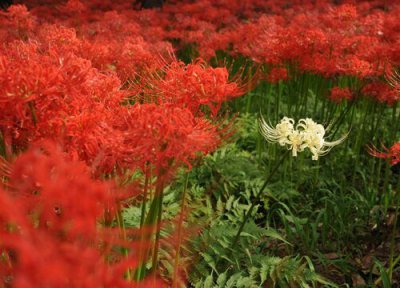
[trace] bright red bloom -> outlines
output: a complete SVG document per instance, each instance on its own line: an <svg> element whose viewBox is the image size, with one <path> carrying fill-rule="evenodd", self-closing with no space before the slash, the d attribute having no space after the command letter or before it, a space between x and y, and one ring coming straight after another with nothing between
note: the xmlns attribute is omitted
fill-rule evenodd
<svg viewBox="0 0 400 288"><path fill-rule="evenodd" d="M0 12L0 16L5 16L7 20L6 19L6 23L0 23L7 26L8 37L23 40L27 40L30 34L34 28L34 18L28 10L25 5L12 5L7 9L7 13Z"/></svg>
<svg viewBox="0 0 400 288"><path fill-rule="evenodd" d="M343 101L344 100L351 100L353 96L353 94L349 88L347 87L342 88L340 87L333 87L330 92L329 99L337 103L339 103Z"/></svg>
<svg viewBox="0 0 400 288"><path fill-rule="evenodd" d="M76 14L84 12L87 8L80 0L68 0L68 2L66 4L64 9L71 13Z"/></svg>
<svg viewBox="0 0 400 288"><path fill-rule="evenodd" d="M383 103L387 103L388 105L392 105L400 99L400 96L397 90L383 82L377 81L375 81L363 87L362 91L364 94L373 98L379 102Z"/></svg>
<svg viewBox="0 0 400 288"><path fill-rule="evenodd" d="M67 161L68 155L64 153L53 145L41 145L18 157L13 165L9 178L9 184L15 197L24 199L23 205L27 205L23 210L29 214L35 215L38 226L54 231L55 235L60 234L69 235L73 237L85 235L85 239L90 239L96 235L96 222L102 214L105 206L112 206L111 189L106 184L90 179L90 171L84 163L78 163ZM79 199L79 205L76 204L76 199Z"/></svg>
<svg viewBox="0 0 400 288"><path fill-rule="evenodd" d="M90 172L84 164L68 161L66 155L53 145L45 144L32 149L17 159L9 168L9 172L5 175L8 179L7 190L0 189L0 248L2 259L0 263L0 278L13 287L130 287L129 283L125 281L123 276L128 264L118 260L119 255L114 255L114 261L109 263L105 259L112 254L110 248L117 243L118 237L117 231L101 229L98 223L105 208L113 207L114 197L108 184L91 179ZM131 266L137 265L134 259L129 259Z"/></svg>
<svg viewBox="0 0 400 288"><path fill-rule="evenodd" d="M123 99L126 95L126 91L120 89L121 82L114 72L101 73L92 67L90 61L76 56L63 44L77 41L73 32L67 29L59 29L55 26L54 34L49 33L46 37L45 45L38 46L32 43L15 42L7 46L0 59L0 107L3 112L0 117L0 129L6 142L8 156L12 154L11 146L17 152L26 148L30 142L39 140L43 138L50 138L62 143L63 147L68 151L73 152L88 163L92 164L98 155L103 142L112 141L112 121L115 109L119 107ZM94 144L92 136L97 135L97 139ZM112 171L112 165L106 171ZM43 29L51 29L51 25Z"/></svg>
<svg viewBox="0 0 400 288"><path fill-rule="evenodd" d="M218 127L214 125L209 121L203 118L196 118L189 109L178 107L174 104L167 103L162 105L150 104L137 104L132 107L120 111L121 115L119 122L114 126L123 133L123 141L119 149L113 153L120 153L121 165L131 167L141 167L145 172L144 168L147 162L153 165L159 170L166 170L170 173L184 163L191 167L191 161L197 157L206 154L215 149L220 143L222 139Z"/></svg>
<svg viewBox="0 0 400 288"><path fill-rule="evenodd" d="M384 150L387 152L381 152L376 150L375 147L370 147L369 149L369 153L373 156L378 158L389 159L390 159L390 161L391 165L395 165L399 163L400 163L400 142L396 142L398 143L393 144L389 149L385 147L384 146Z"/></svg>
<svg viewBox="0 0 400 288"><path fill-rule="evenodd" d="M198 115L201 106L207 106L210 110L212 115L216 116L223 102L234 97L244 94L237 83L229 81L229 75L226 68L216 68L208 67L203 60L199 59L193 63L186 65L182 62L173 62L165 68L163 75L152 75L143 78L141 82L145 85L143 92L146 97L152 97L151 101L161 103L173 103L179 107L188 108L194 115Z"/></svg>
<svg viewBox="0 0 400 288"><path fill-rule="evenodd" d="M282 67L276 67L272 68L267 77L267 80L271 83L276 83L282 80L284 81L288 79L288 72L286 68Z"/></svg>

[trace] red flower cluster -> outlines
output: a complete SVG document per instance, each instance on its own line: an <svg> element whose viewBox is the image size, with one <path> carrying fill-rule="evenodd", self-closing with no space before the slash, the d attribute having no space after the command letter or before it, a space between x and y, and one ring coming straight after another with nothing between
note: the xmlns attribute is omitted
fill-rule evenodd
<svg viewBox="0 0 400 288"><path fill-rule="evenodd" d="M273 67L269 72L267 79L270 83L276 83L282 80L286 80L289 78L287 69L282 67Z"/></svg>
<svg viewBox="0 0 400 288"><path fill-rule="evenodd" d="M143 78L141 82L146 86L142 88L142 93L146 97L145 101L149 101L161 103L172 103L177 106L188 109L195 115L199 115L203 114L199 109L204 106L208 106L212 114L216 116L223 102L241 95L245 92L234 82L229 82L228 77L228 72L226 68L209 68L203 60L199 59L192 64L186 65L181 62L174 62L163 69L162 75L158 74L151 74Z"/></svg>
<svg viewBox="0 0 400 288"><path fill-rule="evenodd" d="M136 104L130 108L119 110L122 115L119 123L115 124L119 131L121 141L114 149L110 149L110 153L116 155L120 154L120 166L133 168L138 167L145 171L146 162L154 165L158 172L163 171L167 171L171 173L182 164L187 164L190 168L192 160L213 150L221 143L222 135L219 128L204 118L194 116L190 110L170 103L158 105L150 103L148 104Z"/></svg>
<svg viewBox="0 0 400 288"><path fill-rule="evenodd" d="M71 0L62 5L50 1L29 1L30 12L23 6L12 6L3 23L13 28L1 32L5 39L29 39L39 30L35 17L50 23L56 23L76 29L80 42L69 45L70 49L76 49L79 56L90 60L93 66L103 71L115 70L122 82L133 79L144 71L150 69L157 70L172 60L170 56L171 51L190 45L203 57L207 59L213 57L218 50L223 50L233 56L243 55L257 62L272 66L271 73L268 77L269 81L275 82L286 77L283 67L287 64L295 65L300 71L321 74L327 77L342 75L352 76L364 79L372 77L376 80L393 66L400 64L399 52L400 34L398 30L399 22L400 4L396 1L375 0L371 1L342 1L343 5L338 5L332 0L310 1L290 1L290 5L279 0L215 1L169 1L159 10L139 10L125 1L87 1ZM386 99L388 95L378 96L378 100Z"/></svg>
<svg viewBox="0 0 400 288"><path fill-rule="evenodd" d="M399 163L400 163L400 142L396 142L398 143L393 144L389 149L385 147L384 146L385 152L382 152L378 151L374 148L370 148L369 151L370 154L375 157L387 159L391 159L390 160L391 165L395 165Z"/></svg>
<svg viewBox="0 0 400 288"><path fill-rule="evenodd" d="M351 100L353 96L351 91L349 88L333 87L330 92L330 94L329 98L333 101L339 103L344 100Z"/></svg>
<svg viewBox="0 0 400 288"><path fill-rule="evenodd" d="M128 265L137 265L133 256L123 259L111 249L117 245L127 245L118 240L118 232L111 229L102 228L97 224L105 209L110 209L114 206L115 198L112 187L108 184L91 179L90 172L84 164L67 160L68 156L53 145L41 145L18 157L15 163L2 170L8 171L1 177L7 177L6 190L0 189L0 249L1 253L0 266L1 286L20 287L132 287L123 277ZM106 260L112 256L114 261Z"/></svg>
<svg viewBox="0 0 400 288"><path fill-rule="evenodd" d="M392 105L396 102L400 100L400 95L396 89L382 82L377 81L373 81L375 82L370 83L363 87L362 91L364 94L373 98L380 102L383 102Z"/></svg>
<svg viewBox="0 0 400 288"><path fill-rule="evenodd" d="M174 50L189 49L206 59L213 58L218 50L223 50L231 57L244 56L264 66L268 72L267 79L271 84L286 79L298 72L319 74L326 77L353 76L360 80L364 94L391 105L399 100L398 91L380 80L385 72L400 64L399 4L394 1L347 1L341 6L329 0L313 1L294 0L289 3L276 0L169 1L161 10L140 10L129 1L71 0L67 1L35 0L17 2L29 5L15 5L0 14L0 108L0 151L8 161L28 149L6 172L9 179L0 193L0 269L0 276L12 287L126 287L123 275L128 266L111 248L123 244L114 232L98 228L104 210L112 209L115 198L110 187L91 178L119 172L142 170L145 174L150 165L159 178L170 179L181 165L190 167L196 158L216 149L226 136L225 123L218 118L222 103L245 92L241 85L230 80L227 68L213 68L200 59L186 65L172 57ZM331 100L352 99L351 89L334 87L331 91ZM400 162L397 143L386 153L375 152L376 157L391 158L393 164ZM50 139L60 145L62 152L51 146L36 147L34 143L43 143L43 139ZM130 268L136 265L132 255L128 255ZM160 286L151 282L150 287Z"/></svg>
<svg viewBox="0 0 400 288"><path fill-rule="evenodd" d="M216 118L222 102L242 94L242 89L233 81L229 81L226 68L211 68L202 60L186 65L174 59L172 45L164 40L162 29L149 25L144 34L142 25L152 17L152 11L140 13L123 4L100 1L83 2L72 0L62 4L55 4L50 1L29 2L31 10L22 5L15 5L0 14L0 39L3 44L0 49L0 154L9 161L25 151L11 167L3 169L8 179L0 193L1 210L0 215L0 276L6 286L23 287L136 287L123 278L129 267L134 271L138 249L131 249L127 259L115 251L118 247L132 248L133 243L125 243L116 232L98 225L106 212L115 208L116 196L108 184L91 179L109 174L153 168L153 173L164 181L171 179L178 167L184 165L190 168L194 160L216 149L226 136L226 124ZM146 279L139 287L162 287L162 281ZM57 146L41 145L45 139L57 143Z"/></svg>
<svg viewBox="0 0 400 288"><path fill-rule="evenodd" d="M205 153L215 148L220 141L219 128L203 118L204 114L198 111L201 105L209 107L213 115L217 114L222 102L243 93L236 83L228 81L228 71L224 68L210 68L201 60L188 65L175 61L165 67L166 59L171 50L170 44L158 40L150 45L139 33L140 26L131 21L128 15L121 15L116 12L99 12L103 17L88 16L82 12L91 8L77 1L69 1L65 7L59 7L65 14L54 24L46 23L39 25L38 20L23 6L11 6L1 20L12 28L1 34L7 43L0 50L0 109L4 112L0 119L0 129L9 158L13 153L26 149L31 143L47 137L59 142L73 158L86 161L97 174L106 173L125 168L135 169L143 166L146 161L161 167L174 160L178 163L189 163L198 152ZM145 87L146 97L154 97L151 101L160 105L166 103L168 107L152 105L121 106L128 96L143 91L122 89L131 78L140 87ZM177 140L187 148L178 148L170 143L163 153L169 157L160 156L161 147L168 141ZM165 129L184 129L179 137L169 130L173 137L162 139ZM158 135L148 143L142 135ZM23 39L14 29L23 29L24 33ZM44 7L32 10L39 15ZM162 75L154 71L163 67ZM79 23L75 23L76 16L80 14ZM160 126L170 122L170 128ZM146 115L151 115L160 115L157 119ZM143 75L159 75L150 78ZM57 20L47 16L51 22ZM75 29L66 27L78 25Z"/></svg>

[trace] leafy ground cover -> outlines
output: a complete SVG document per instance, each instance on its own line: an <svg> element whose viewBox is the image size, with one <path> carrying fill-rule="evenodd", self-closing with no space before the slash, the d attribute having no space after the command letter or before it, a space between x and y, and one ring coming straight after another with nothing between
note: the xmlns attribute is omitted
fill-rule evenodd
<svg viewBox="0 0 400 288"><path fill-rule="evenodd" d="M400 194L400 75L400 4L390 0L352 1L288 1L266 0L228 1L167 1L159 8L143 9L138 1L44 1L17 1L0 12L0 204L0 287L395 287L400 285L400 237L398 221Z"/></svg>

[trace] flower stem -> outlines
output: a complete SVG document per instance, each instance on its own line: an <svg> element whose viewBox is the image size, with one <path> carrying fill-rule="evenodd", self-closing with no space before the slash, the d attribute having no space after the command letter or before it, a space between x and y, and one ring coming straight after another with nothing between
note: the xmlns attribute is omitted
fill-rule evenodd
<svg viewBox="0 0 400 288"><path fill-rule="evenodd" d="M143 195L143 199L141 211L140 226L140 228L142 228L144 224L145 218L146 204L148 196L149 181L150 175L150 165L146 165L145 171L144 188Z"/></svg>
<svg viewBox="0 0 400 288"><path fill-rule="evenodd" d="M157 197L152 201L158 201L156 202L157 208L157 214L156 231L154 248L153 252L152 265L152 271L156 271L158 263L158 254L160 238L161 229L162 211L162 210L164 183L162 179L158 184L156 188L156 193L155 197Z"/></svg>
<svg viewBox="0 0 400 288"><path fill-rule="evenodd" d="M243 220L234 239L234 240L231 245L231 252L234 249L240 237L240 235L254 208L260 197L264 191L264 190L278 170L278 169L284 161L287 155L289 155L290 151L291 150L287 150L281 157L277 162L274 167L273 167L271 172L267 178L252 202L252 204L249 209L244 216Z"/></svg>
<svg viewBox="0 0 400 288"><path fill-rule="evenodd" d="M116 218L117 224L120 230L120 236L125 242L127 239L127 237L124 223L121 206L119 204L118 210L116 214ZM129 257L129 252L128 248L123 247L122 250L123 255L127 258ZM128 281L131 281L132 278L131 274L131 270L129 267L128 270L126 272L126 276Z"/></svg>
<svg viewBox="0 0 400 288"><path fill-rule="evenodd" d="M37 120L36 112L35 109L34 104L31 100L29 103L28 101L28 105L31 112L32 120L34 124L35 127L38 121Z"/></svg>
<svg viewBox="0 0 400 288"><path fill-rule="evenodd" d="M146 205L148 198L149 186L149 182L151 178L151 168L149 163L146 164L145 173L143 197L143 200L141 209L140 228L143 228L145 223L145 219ZM144 274L144 271L145 265L141 265L145 262L145 243L147 235L147 233L141 233L139 247L139 253L138 260L140 264L135 273L135 279L137 280L141 280Z"/></svg>
<svg viewBox="0 0 400 288"><path fill-rule="evenodd" d="M189 175L189 173L187 173L185 181L184 188L182 195L181 204L181 209L179 217L178 225L177 230L178 240L175 257L174 263L174 267L173 280L172 287L174 288L178 287L178 268L180 256L180 251L182 239L182 228L184 216L185 209L185 203L187 191Z"/></svg>
<svg viewBox="0 0 400 288"><path fill-rule="evenodd" d="M399 200L400 198L398 194L398 191L396 191L395 198L395 205L396 205L394 218L393 229L391 237L390 247L389 266L388 272L390 283L392 280L394 264L395 240L397 227L397 226L399 207Z"/></svg>

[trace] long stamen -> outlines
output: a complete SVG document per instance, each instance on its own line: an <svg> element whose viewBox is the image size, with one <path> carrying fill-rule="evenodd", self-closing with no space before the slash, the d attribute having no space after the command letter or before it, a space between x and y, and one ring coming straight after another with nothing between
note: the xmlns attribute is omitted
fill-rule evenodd
<svg viewBox="0 0 400 288"><path fill-rule="evenodd" d="M273 125L269 123L261 116L259 120L259 126L260 132L268 142L277 142L282 146L287 146L288 150L292 150L292 154L295 158L298 152L302 152L307 148L311 151L313 160L318 160L319 156L324 156L335 146L343 142L348 136L350 132L348 132L340 138L334 141L325 141L324 137L327 130L320 124L315 122L310 118L304 118L299 120L297 125L295 127L295 122L292 118L284 117L273 129Z"/></svg>

